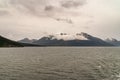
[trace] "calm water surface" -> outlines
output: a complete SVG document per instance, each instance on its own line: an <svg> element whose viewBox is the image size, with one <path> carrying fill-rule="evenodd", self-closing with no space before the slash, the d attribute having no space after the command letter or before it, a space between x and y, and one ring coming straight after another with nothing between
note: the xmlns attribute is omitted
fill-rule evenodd
<svg viewBox="0 0 120 80"><path fill-rule="evenodd" d="M71 47L42 47L38 48L1 48L0 51L0 80L120 80L120 48L91 48Z"/></svg>

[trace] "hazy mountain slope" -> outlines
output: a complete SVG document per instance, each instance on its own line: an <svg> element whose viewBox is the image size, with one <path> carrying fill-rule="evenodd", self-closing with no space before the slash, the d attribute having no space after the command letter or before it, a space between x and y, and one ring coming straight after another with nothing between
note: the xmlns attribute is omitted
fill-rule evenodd
<svg viewBox="0 0 120 80"><path fill-rule="evenodd" d="M23 39L18 41L18 42L23 43L31 43L38 40L34 39L25 38Z"/></svg>
<svg viewBox="0 0 120 80"><path fill-rule="evenodd" d="M120 41L116 40L118 39L111 38L113 39L107 38L105 41L116 46L120 46Z"/></svg>

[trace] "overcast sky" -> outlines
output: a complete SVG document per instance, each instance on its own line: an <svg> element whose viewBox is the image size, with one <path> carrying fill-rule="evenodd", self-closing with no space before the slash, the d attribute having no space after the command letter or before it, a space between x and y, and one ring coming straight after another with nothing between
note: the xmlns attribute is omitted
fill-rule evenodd
<svg viewBox="0 0 120 80"><path fill-rule="evenodd" d="M104 39L109 37L110 39L111 37L116 38L120 40L120 0L0 0L0 35L2 35L6 37L14 40L18 40L24 38L24 37L33 38L39 38L44 35L50 34L54 34L64 32L72 34L83 32L85 32L97 37Z"/></svg>

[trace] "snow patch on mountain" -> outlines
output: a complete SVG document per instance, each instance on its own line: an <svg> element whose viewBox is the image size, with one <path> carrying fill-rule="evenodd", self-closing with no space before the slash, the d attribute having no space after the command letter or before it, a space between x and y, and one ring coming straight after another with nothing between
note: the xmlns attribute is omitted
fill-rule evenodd
<svg viewBox="0 0 120 80"><path fill-rule="evenodd" d="M87 35L83 35L86 33L80 33L74 34L60 33L61 34L50 35L44 36L47 37L51 40L57 39L58 40L62 40L66 41L71 40L90 40L85 36Z"/></svg>

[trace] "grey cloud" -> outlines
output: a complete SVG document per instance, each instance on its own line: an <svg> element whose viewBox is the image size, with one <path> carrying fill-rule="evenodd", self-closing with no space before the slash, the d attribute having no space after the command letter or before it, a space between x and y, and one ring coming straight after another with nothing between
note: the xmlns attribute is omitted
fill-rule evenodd
<svg viewBox="0 0 120 80"><path fill-rule="evenodd" d="M50 17L57 21L61 22L65 22L69 24L73 24L73 21L70 19L63 18L59 18L59 16L52 16L54 13L55 11L55 13L58 12L60 13L64 11L60 10L62 9L57 7L50 5L45 7L45 12L46 10L48 15L50 12L53 12L51 16L48 17Z"/></svg>
<svg viewBox="0 0 120 80"><path fill-rule="evenodd" d="M23 12L24 12L36 15L41 14L39 13L43 10L44 6L48 3L44 0L10 0L10 4L14 7Z"/></svg>
<svg viewBox="0 0 120 80"><path fill-rule="evenodd" d="M29 14L33 16L42 17L57 18L53 20L55 20L65 22L71 24L73 24L73 21L71 19L67 19L63 17L68 16L73 16L80 15L79 12L76 11L76 12L69 10L68 8L76 7L81 6L86 3L84 2L87 0L65 0L67 1L63 0L7 0L10 2L7 2L10 6L11 7L18 11L20 13L22 13L26 15L27 14ZM5 14L3 13L7 14L7 11L6 13L4 12L0 14ZM63 19L59 18L62 17L65 19ZM14 13L15 12L11 13L14 14Z"/></svg>
<svg viewBox="0 0 120 80"><path fill-rule="evenodd" d="M56 13L61 14L59 13L64 13L64 10L60 7L59 7L52 5L46 5L44 8L45 14L49 14L49 12L52 12L53 14Z"/></svg>
<svg viewBox="0 0 120 80"><path fill-rule="evenodd" d="M54 7L49 5L50 6L45 6L45 11L51 11L55 8Z"/></svg>
<svg viewBox="0 0 120 80"><path fill-rule="evenodd" d="M69 24L73 24L73 21L70 19L58 18L53 18L58 21L62 21L68 23Z"/></svg>
<svg viewBox="0 0 120 80"><path fill-rule="evenodd" d="M54 14L52 15L53 17L55 12L55 14L59 14L59 15L63 13L65 14L67 15L70 14L71 14L73 13L68 11L70 10L66 8L69 8L81 6L85 4L86 0L65 0L67 1L63 0L54 0L56 1L52 0L10 0L10 4L15 8L17 8L17 10L21 10L19 11L23 12L39 16L45 16L49 15L49 11L50 12ZM66 14L66 13L66 12L70 12L69 13Z"/></svg>
<svg viewBox="0 0 120 80"><path fill-rule="evenodd" d="M47 5L44 7L44 11L48 11L49 12L54 11L52 12L56 11L59 11L61 9L57 7L52 5Z"/></svg>
<svg viewBox="0 0 120 80"><path fill-rule="evenodd" d="M10 0L10 3L13 7L17 9L17 11L27 14L34 15L32 16L45 17L51 17L55 15L53 14L59 12L60 8L57 7L53 4L55 3L50 3L49 0Z"/></svg>
<svg viewBox="0 0 120 80"><path fill-rule="evenodd" d="M6 16L11 14L9 12L4 10L0 10L0 16Z"/></svg>
<svg viewBox="0 0 120 80"><path fill-rule="evenodd" d="M10 3L13 4L20 4L26 6L30 6L35 7L39 5L40 6L41 5L45 5L47 3L46 0L10 0Z"/></svg>
<svg viewBox="0 0 120 80"><path fill-rule="evenodd" d="M61 6L65 8L75 8L81 6L83 6L86 2L86 0L66 0L68 1L63 1L61 2Z"/></svg>

